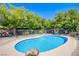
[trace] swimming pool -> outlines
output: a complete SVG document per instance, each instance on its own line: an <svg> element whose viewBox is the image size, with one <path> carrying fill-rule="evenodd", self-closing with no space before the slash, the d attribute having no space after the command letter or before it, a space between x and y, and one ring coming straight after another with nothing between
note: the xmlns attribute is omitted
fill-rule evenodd
<svg viewBox="0 0 79 59"><path fill-rule="evenodd" d="M68 39L65 37L61 36L57 36L47 35L49 36L44 36L36 38L26 39L17 43L15 46L15 49L20 52L24 53L30 50L30 49L35 48L39 50L39 52L43 52L51 50L56 48L62 45L66 42L67 42Z"/></svg>

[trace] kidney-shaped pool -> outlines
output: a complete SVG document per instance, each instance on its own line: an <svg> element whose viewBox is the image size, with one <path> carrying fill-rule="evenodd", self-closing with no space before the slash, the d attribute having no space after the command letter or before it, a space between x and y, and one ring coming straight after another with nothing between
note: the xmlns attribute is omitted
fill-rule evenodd
<svg viewBox="0 0 79 59"><path fill-rule="evenodd" d="M36 38L26 39L17 43L15 46L15 49L20 52L24 53L28 51L33 48L35 48L39 50L39 52L43 52L51 50L56 48L62 45L67 42L68 39L65 37L61 36L57 36L47 35L49 36L44 36Z"/></svg>

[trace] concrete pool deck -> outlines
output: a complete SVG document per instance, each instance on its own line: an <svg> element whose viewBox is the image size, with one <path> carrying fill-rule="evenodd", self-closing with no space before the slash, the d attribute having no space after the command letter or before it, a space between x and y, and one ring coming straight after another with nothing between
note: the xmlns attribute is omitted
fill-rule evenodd
<svg viewBox="0 0 79 59"><path fill-rule="evenodd" d="M25 36L15 37L14 36L12 40L10 40L10 42L4 44L4 43L0 45L0 56L25 56L25 54L17 51L15 48L16 43L20 42L21 41L26 39L40 37L40 36L49 35L47 34L41 34L43 35L37 34L39 35L35 34L37 35L31 35ZM71 56L73 51L76 49L77 45L77 40L76 42L75 38L68 36L60 35L68 38L68 41L64 44L60 46L59 47L49 51L45 52L39 53L39 56ZM8 40L7 38L6 40ZM0 40L0 42L1 42L1 41Z"/></svg>

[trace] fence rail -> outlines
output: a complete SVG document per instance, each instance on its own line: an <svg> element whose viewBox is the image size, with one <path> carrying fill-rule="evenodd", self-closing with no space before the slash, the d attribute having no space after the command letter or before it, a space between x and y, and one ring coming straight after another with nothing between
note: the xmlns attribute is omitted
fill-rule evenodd
<svg viewBox="0 0 79 59"><path fill-rule="evenodd" d="M62 30L55 29L45 30L32 30L20 29L14 30L16 31L10 30L8 30L4 29L6 30L2 29L0 31L0 37L8 37L6 36L10 37L8 36L14 36L15 35L16 36L21 35L34 34L41 34L45 33L56 34L68 34L74 31ZM14 33L15 33L15 34L14 35Z"/></svg>

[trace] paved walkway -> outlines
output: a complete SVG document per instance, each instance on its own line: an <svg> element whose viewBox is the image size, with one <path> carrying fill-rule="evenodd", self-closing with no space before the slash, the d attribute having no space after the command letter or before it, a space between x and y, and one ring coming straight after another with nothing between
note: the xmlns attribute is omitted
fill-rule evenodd
<svg viewBox="0 0 79 59"><path fill-rule="evenodd" d="M72 52L72 56L79 56L79 40L77 40L77 48Z"/></svg>
<svg viewBox="0 0 79 59"><path fill-rule="evenodd" d="M4 38L0 38L0 46L1 46L8 43L13 41L16 37L2 37Z"/></svg>

